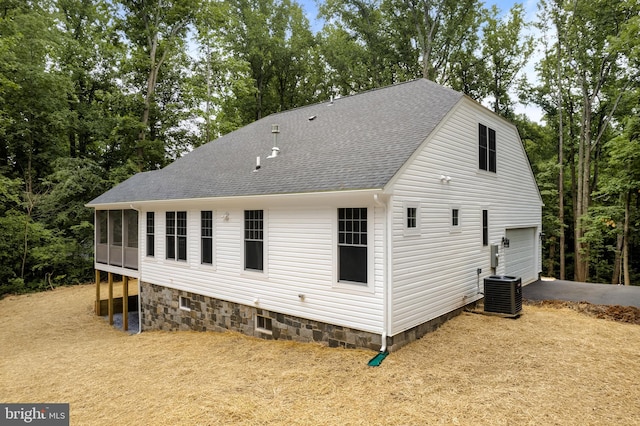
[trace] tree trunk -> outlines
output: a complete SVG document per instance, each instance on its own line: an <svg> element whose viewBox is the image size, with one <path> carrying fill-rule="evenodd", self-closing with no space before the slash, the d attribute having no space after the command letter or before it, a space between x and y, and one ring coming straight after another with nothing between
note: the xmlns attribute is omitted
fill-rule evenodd
<svg viewBox="0 0 640 426"><path fill-rule="evenodd" d="M621 268L622 256L621 256L623 244L623 234L618 234L617 238L615 254L614 263L614 268L611 283L614 284L620 284L621 272Z"/></svg>
<svg viewBox="0 0 640 426"><path fill-rule="evenodd" d="M589 280L588 248L588 244L581 241L585 234L583 216L588 212L590 193L590 172L591 166L590 162L591 144L591 98L588 92L586 78L583 74L582 91L583 99L582 128L580 137L578 155L577 194L576 217L574 218L575 226L575 270L574 277L576 281L585 282Z"/></svg>
<svg viewBox="0 0 640 426"><path fill-rule="evenodd" d="M558 217L560 225L559 234L559 276L561 280L565 280L565 240L564 217L564 190L563 145L563 116L562 112L563 106L561 64L561 47L559 38L558 43L557 72L558 96L558 123L559 127L558 136L558 165L559 169L558 184ZM558 34L560 34L560 29L558 25Z"/></svg>
<svg viewBox="0 0 640 426"><path fill-rule="evenodd" d="M69 155L72 159L77 157L77 152L76 135L74 129L70 129L68 134L69 142Z"/></svg>
<svg viewBox="0 0 640 426"><path fill-rule="evenodd" d="M629 248L630 228L629 224L630 218L630 208L632 192L630 191L626 193L625 208L625 217L623 235L623 265L624 281L624 285L628 286L631 285L630 279L630 275L629 252Z"/></svg>
<svg viewBox="0 0 640 426"><path fill-rule="evenodd" d="M263 93L264 87L263 80L263 76L259 76L256 82L257 87L256 100L256 120L260 120L262 117L262 109Z"/></svg>
<svg viewBox="0 0 640 426"><path fill-rule="evenodd" d="M29 142L29 152L27 174L25 181L25 198L26 212L24 233L23 248L21 267L21 279L24 280L25 276L26 263L29 250L28 240L29 232L29 225L35 204L35 200L33 196L32 173L32 154L33 140L31 135L29 134L28 138Z"/></svg>
<svg viewBox="0 0 640 426"><path fill-rule="evenodd" d="M143 168L143 162L145 154L144 149L144 142L146 139L146 134L149 123L151 105L154 97L158 73L164 59L166 52L163 54L160 60L156 61L157 50L158 46L158 35L156 32L149 41L150 42L149 63L150 66L147 81L147 85L143 112L141 120L141 129L139 135L139 142L137 147L138 165L141 172Z"/></svg>
<svg viewBox="0 0 640 426"><path fill-rule="evenodd" d="M549 242L549 251L547 267L547 276L552 277L555 275L554 273L554 269L555 247L555 238L551 238Z"/></svg>

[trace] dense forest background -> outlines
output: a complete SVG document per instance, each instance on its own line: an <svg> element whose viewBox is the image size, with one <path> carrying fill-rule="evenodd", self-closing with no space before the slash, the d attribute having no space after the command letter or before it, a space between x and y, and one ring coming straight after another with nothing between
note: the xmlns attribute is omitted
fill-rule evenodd
<svg viewBox="0 0 640 426"><path fill-rule="evenodd" d="M540 0L536 17L528 23L522 4L503 12L478 0L326 0L318 4L323 27L315 31L296 0L0 0L0 294L92 280L93 258L93 216L83 204L138 171L161 168L193 148L271 113L424 76L467 94L517 124L544 200L543 223L544 230L543 275L580 280L640 285L640 4L635 0ZM544 114L539 124L514 111L517 104L536 105ZM526 80L523 68L534 63L536 77Z"/></svg>

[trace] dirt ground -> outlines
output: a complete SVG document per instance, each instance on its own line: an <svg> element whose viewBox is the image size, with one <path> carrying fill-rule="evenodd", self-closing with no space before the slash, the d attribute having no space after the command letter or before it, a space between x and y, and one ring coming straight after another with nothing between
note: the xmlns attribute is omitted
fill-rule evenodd
<svg viewBox="0 0 640 426"><path fill-rule="evenodd" d="M187 332L152 332L130 335L115 329L92 313L94 286L85 285L28 295L12 296L0 300L0 402L70 402L72 425L411 425L423 424L500 425L625 425L640 424L640 326L595 318L565 307L525 305L523 315L515 320L466 312L443 325L440 329L388 356L379 368L366 366L374 351L334 349L319 345L259 340L233 333Z"/></svg>

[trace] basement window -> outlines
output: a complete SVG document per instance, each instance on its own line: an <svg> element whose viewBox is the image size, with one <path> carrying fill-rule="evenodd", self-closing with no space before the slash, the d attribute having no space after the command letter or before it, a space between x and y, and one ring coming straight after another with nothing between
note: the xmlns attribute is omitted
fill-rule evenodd
<svg viewBox="0 0 640 426"><path fill-rule="evenodd" d="M191 301L188 297L182 296L180 296L179 299L179 306L181 310L187 311L191 311Z"/></svg>
<svg viewBox="0 0 640 426"><path fill-rule="evenodd" d="M263 333L270 334L272 333L272 319L268 317L261 315L256 315L256 330Z"/></svg>

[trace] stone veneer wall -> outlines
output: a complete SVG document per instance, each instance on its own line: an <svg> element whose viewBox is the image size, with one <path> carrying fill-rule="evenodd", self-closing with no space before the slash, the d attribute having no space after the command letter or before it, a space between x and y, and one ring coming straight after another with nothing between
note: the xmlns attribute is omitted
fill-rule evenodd
<svg viewBox="0 0 640 426"><path fill-rule="evenodd" d="M324 343L331 347L360 348L379 350L381 346L381 335L274 312L251 306L234 303L184 291L156 285L150 283L140 282L140 298L142 331L153 330L176 331L180 330L211 331L235 331L248 335L266 339L276 339ZM388 351L394 351L434 330L447 320L459 314L464 308L457 310L392 337L387 338ZM256 315L271 318L272 332L267 333L256 328ZM180 307L180 297L188 298L190 311Z"/></svg>

